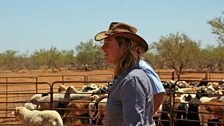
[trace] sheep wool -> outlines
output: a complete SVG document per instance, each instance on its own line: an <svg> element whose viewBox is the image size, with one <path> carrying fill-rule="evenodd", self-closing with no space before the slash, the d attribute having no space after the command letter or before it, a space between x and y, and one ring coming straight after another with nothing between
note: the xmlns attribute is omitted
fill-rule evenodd
<svg viewBox="0 0 224 126"><path fill-rule="evenodd" d="M44 111L34 110L32 111L28 109L25 107L16 107L16 109L14 113L17 120L19 120L23 121L24 125L25 126L63 126L63 122L61 118L61 117L57 111L53 110L42 110Z"/></svg>

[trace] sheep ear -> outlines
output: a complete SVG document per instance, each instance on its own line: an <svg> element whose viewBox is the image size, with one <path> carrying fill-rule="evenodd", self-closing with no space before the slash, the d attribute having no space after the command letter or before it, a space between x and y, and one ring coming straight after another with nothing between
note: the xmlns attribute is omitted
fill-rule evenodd
<svg viewBox="0 0 224 126"><path fill-rule="evenodd" d="M92 96L90 96L90 100L91 102L94 101L95 98L94 95Z"/></svg>

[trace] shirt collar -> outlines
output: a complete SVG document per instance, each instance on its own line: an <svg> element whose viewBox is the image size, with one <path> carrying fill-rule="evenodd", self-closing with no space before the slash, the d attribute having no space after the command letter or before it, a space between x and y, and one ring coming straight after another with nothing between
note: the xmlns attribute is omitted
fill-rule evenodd
<svg viewBox="0 0 224 126"><path fill-rule="evenodd" d="M126 75L131 71L134 69L140 69L139 62L136 62L136 63L131 66L131 67L126 70L124 70L119 74L115 76L115 80L117 78L118 79L125 76Z"/></svg>

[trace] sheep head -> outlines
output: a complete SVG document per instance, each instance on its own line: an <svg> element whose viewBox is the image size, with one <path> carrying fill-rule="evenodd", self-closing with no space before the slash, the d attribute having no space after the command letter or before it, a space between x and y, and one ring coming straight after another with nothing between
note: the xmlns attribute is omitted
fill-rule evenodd
<svg viewBox="0 0 224 126"><path fill-rule="evenodd" d="M17 107L14 109L16 110L11 113L15 116L16 121L17 120L23 120L23 117L20 112L22 108L23 109L25 107Z"/></svg>
<svg viewBox="0 0 224 126"><path fill-rule="evenodd" d="M58 86L58 91L59 93L65 91L66 91L67 87L65 85L62 85Z"/></svg>

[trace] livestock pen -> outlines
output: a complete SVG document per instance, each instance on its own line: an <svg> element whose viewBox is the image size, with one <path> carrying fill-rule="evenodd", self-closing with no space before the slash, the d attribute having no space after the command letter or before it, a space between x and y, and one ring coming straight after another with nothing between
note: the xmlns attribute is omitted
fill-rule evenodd
<svg viewBox="0 0 224 126"><path fill-rule="evenodd" d="M224 81L209 81L187 80L179 80L174 83L169 82L164 85L166 89L166 94L163 100L163 104L162 104L155 117L156 125L159 126L216 126L220 126L224 124L224 93ZM203 85L199 85L202 83L203 81Z"/></svg>
<svg viewBox="0 0 224 126"><path fill-rule="evenodd" d="M15 117L11 113L15 108L17 106L23 106L33 95L38 94L49 94L51 99L50 99L49 103L51 107L50 108L58 111L64 114L67 112L66 116L63 116L65 126L74 125L74 122L77 122L77 125L91 125L89 121L93 118L89 116L87 112L92 111L87 108L81 108L83 104L83 106L91 103L91 101L84 99L85 100L75 99L75 104L71 103L69 107L58 106L56 107L52 104L60 102L63 104L69 102L68 100L62 101L54 101L54 94L59 94L57 89L59 85L65 85L66 87L73 86L78 90L80 90L85 86L93 83L101 87L102 86L109 85L113 79L113 75L111 74L104 75L100 74L94 75L58 75L50 76L20 77L1 77L0 84L0 99L1 97L0 106L0 125L4 126L9 125L24 125L20 122L15 120ZM201 88L194 88L202 82L206 82L207 83L212 82L219 83L221 87L223 85L222 76L218 78L215 75L216 80L200 80L207 74L203 74L199 76L194 76L194 79L189 79L189 75L181 76L187 79L176 80L174 84L166 87L166 96L169 100L163 102L163 108L167 109L167 105L169 109L167 110L158 111L159 115L159 118L155 118L157 125L165 124L166 125L176 125L183 124L183 126L192 122L197 122L202 123L207 121L205 120L197 120L188 118L186 117L194 114L199 115L199 113L206 114L214 114L214 112L202 111L203 112L193 111L188 111L186 108L182 109L181 106L178 108L179 105L185 106L190 101L182 101L180 98L181 95L185 95L186 97L190 94L197 94L206 95L196 91ZM193 87L186 89L180 91L176 90L176 86L182 81L188 82L188 85L194 85ZM206 94L207 97L216 96L221 97L224 95L216 93ZM170 80L166 74L166 79L163 79L162 75L163 74L159 73L161 78L165 85L170 82L164 80ZM50 77L54 77L55 81L48 81ZM163 114L167 114L169 118L163 118ZM86 92L87 96L92 95L92 93ZM222 120L222 116L218 117L218 121ZM92 121L92 125L95 125L96 121ZM209 120L213 124L218 123L213 121ZM206 102L205 106L210 106ZM79 92L75 94L84 94ZM102 121L101 116L99 121ZM214 77L211 74L210 77ZM103 123L99 123L100 126ZM222 105L221 109L224 107ZM219 115L222 115L220 112ZM209 76L209 74L206 75Z"/></svg>
<svg viewBox="0 0 224 126"><path fill-rule="evenodd" d="M82 87L88 85L89 83L93 83L99 86L102 86L107 85L111 82L113 78L112 74L96 74L92 75L87 75L89 76L83 75L54 75L44 76L34 77L30 76L18 77L1 77L0 82L0 99L1 97L0 104L0 125L22 125L22 124L15 120L14 116L11 114L15 107L19 106L23 106L27 103L31 102L29 101L32 96L37 94L42 95L50 95L51 97L49 103L51 106L50 110L51 109L55 109L59 111L61 111L67 108L57 108L53 107L54 102L60 102L58 101L53 101L53 94L59 94L57 91L57 87L60 85L64 85L68 87L73 86L78 90L82 89ZM47 82L43 82L39 80L50 80L51 77L59 81L51 82L53 83ZM97 81L100 79L102 81ZM26 81L25 80L30 80L28 81L30 82ZM88 94L88 92L85 93ZM102 78L103 75L103 80ZM63 101L66 102L68 101Z"/></svg>

